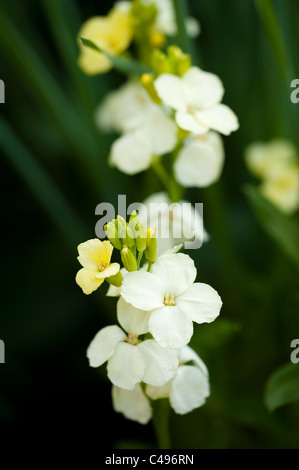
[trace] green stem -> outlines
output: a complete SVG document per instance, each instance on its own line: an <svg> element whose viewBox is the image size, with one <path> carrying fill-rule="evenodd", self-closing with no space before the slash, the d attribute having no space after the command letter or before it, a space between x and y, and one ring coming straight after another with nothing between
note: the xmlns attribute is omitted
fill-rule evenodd
<svg viewBox="0 0 299 470"><path fill-rule="evenodd" d="M150 262L149 262L147 270L147 272L150 272L152 264L154 263Z"/></svg>
<svg viewBox="0 0 299 470"><path fill-rule="evenodd" d="M170 437L169 432L169 420L170 408L168 399L159 399L153 403L153 408L154 412L153 417L153 423L156 435L157 443L159 449L171 449Z"/></svg>
<svg viewBox="0 0 299 470"><path fill-rule="evenodd" d="M139 252L137 260L137 266L139 270L140 267L140 262L141 262L144 251L140 251L142 252Z"/></svg>
<svg viewBox="0 0 299 470"><path fill-rule="evenodd" d="M177 36L175 42L182 50L190 55L193 62L196 63L197 61L197 54L192 39L188 35L186 29L186 20L189 16L188 0L173 0L173 3L176 15L176 19L178 30Z"/></svg>

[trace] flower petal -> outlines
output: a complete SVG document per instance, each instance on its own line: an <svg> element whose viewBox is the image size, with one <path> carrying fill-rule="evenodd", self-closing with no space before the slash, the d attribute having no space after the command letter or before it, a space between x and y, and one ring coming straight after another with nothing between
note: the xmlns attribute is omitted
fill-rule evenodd
<svg viewBox="0 0 299 470"><path fill-rule="evenodd" d="M179 295L191 286L196 277L197 271L195 267L194 262L188 255L179 253L177 254L171 254L161 257L153 264L152 273L160 279L165 287L165 294L169 294L175 296L175 297Z"/></svg>
<svg viewBox="0 0 299 470"><path fill-rule="evenodd" d="M164 348L176 349L186 346L189 342L193 333L193 324L191 319L187 316L176 306L167 306L153 311L149 320L149 330L159 344Z"/></svg>
<svg viewBox="0 0 299 470"><path fill-rule="evenodd" d="M151 163L153 153L153 149L149 138L143 130L138 129L119 138L114 142L111 148L110 163L115 166L121 171L127 174L135 174L147 169Z"/></svg>
<svg viewBox="0 0 299 470"><path fill-rule="evenodd" d="M117 317L119 322L126 332L140 336L138 335L144 334L148 332L148 323L150 312L143 311L134 307L130 304L126 302L121 296L117 304Z"/></svg>
<svg viewBox="0 0 299 470"><path fill-rule="evenodd" d="M145 369L145 363L137 347L127 343L121 342L116 347L112 357L108 361L107 369L108 373L108 377L114 385L129 390L133 390L136 384L142 381Z"/></svg>
<svg viewBox="0 0 299 470"><path fill-rule="evenodd" d="M113 406L115 411L121 413L128 419L139 422L141 424L147 424L150 420L152 416L152 409L150 403L148 399L143 392L141 386L137 383L133 390L127 390L114 386L112 388L112 398Z"/></svg>
<svg viewBox="0 0 299 470"><path fill-rule="evenodd" d="M182 80L178 77L171 74L166 73L161 75L155 80L154 85L156 89L158 95L163 102L167 105L176 110L187 110L187 103L186 99L183 85Z"/></svg>
<svg viewBox="0 0 299 470"><path fill-rule="evenodd" d="M120 270L120 265L117 263L111 263L107 268L102 271L97 273L96 275L97 279L103 279L116 275Z"/></svg>
<svg viewBox="0 0 299 470"><path fill-rule="evenodd" d="M198 323L209 323L215 320L219 314L222 305L222 301L215 289L208 285L203 283L194 283L191 287L176 298L176 304L178 308L186 314L189 318Z"/></svg>
<svg viewBox="0 0 299 470"><path fill-rule="evenodd" d="M232 110L227 106L222 104L218 104L210 108L205 109L201 111L196 111L195 115L200 124L208 126L211 129L213 129L223 134L228 135L233 131L237 130L239 127L238 119Z"/></svg>
<svg viewBox="0 0 299 470"><path fill-rule="evenodd" d="M125 333L116 325L111 325L113 326L108 326L100 330L96 335L90 344L87 351L87 356L89 360L89 365L92 367L99 367L111 357L117 344L122 341L126 339Z"/></svg>
<svg viewBox="0 0 299 470"><path fill-rule="evenodd" d="M171 379L176 373L178 366L177 352L162 348L155 340L151 339L141 342L137 346L145 362L145 371L143 379L144 383L159 387L163 385Z"/></svg>
<svg viewBox="0 0 299 470"><path fill-rule="evenodd" d="M175 148L178 139L177 134L177 127L174 121L168 117L158 108L153 108L148 114L142 127L144 131L150 139L152 144L153 152L156 155L162 155L171 151Z"/></svg>
<svg viewBox="0 0 299 470"><path fill-rule="evenodd" d="M187 346L179 350L178 354L179 362L183 364L192 361L196 367L198 367L207 378L209 377L208 369L204 363L194 350L191 347Z"/></svg>
<svg viewBox="0 0 299 470"><path fill-rule="evenodd" d="M145 311L149 311L156 308L162 307L165 293L165 288L159 279L154 275L152 273L140 271L128 273L124 279L121 290L121 294L125 301L137 308Z"/></svg>
<svg viewBox="0 0 299 470"><path fill-rule="evenodd" d="M193 140L190 144L183 147L175 163L174 168L176 178L179 183L186 187L206 187L218 180L222 171L224 160L224 152L222 142L220 136L213 132L209 132L207 135L205 140Z"/></svg>
<svg viewBox="0 0 299 470"><path fill-rule="evenodd" d="M177 124L180 128L191 132L197 135L200 134L204 134L209 130L209 126L208 126L203 123L199 122L199 121L195 116L193 112L183 110L181 111L177 111L175 117Z"/></svg>
<svg viewBox="0 0 299 470"><path fill-rule="evenodd" d="M204 71L196 67L191 67L184 75L182 80L183 80L185 92L187 97L188 105L198 109L208 108L217 104L221 101L224 93L223 84L217 75Z"/></svg>
<svg viewBox="0 0 299 470"><path fill-rule="evenodd" d="M95 276L99 273L98 272L90 269L83 268L78 271L78 272L76 276L76 280L77 284L81 287L84 293L84 294L88 295L90 294L98 288L104 281L104 279L99 279Z"/></svg>
<svg viewBox="0 0 299 470"><path fill-rule="evenodd" d="M185 414L203 405L210 393L209 382L207 376L201 372L197 367L185 365L187 366L180 366L176 375L172 382L172 389L170 395L170 404L177 414Z"/></svg>
<svg viewBox="0 0 299 470"><path fill-rule="evenodd" d="M78 259L81 264L84 268L90 269L97 270L100 263L109 264L112 255L113 247L111 243L106 240L103 242L97 238L96 239L92 239L80 244L78 247L79 254Z"/></svg>
<svg viewBox="0 0 299 470"><path fill-rule="evenodd" d="M145 391L149 398L153 400L159 399L161 398L165 398L169 397L172 387L172 380L171 380L167 382L167 383L160 387L155 387L151 385L146 385Z"/></svg>

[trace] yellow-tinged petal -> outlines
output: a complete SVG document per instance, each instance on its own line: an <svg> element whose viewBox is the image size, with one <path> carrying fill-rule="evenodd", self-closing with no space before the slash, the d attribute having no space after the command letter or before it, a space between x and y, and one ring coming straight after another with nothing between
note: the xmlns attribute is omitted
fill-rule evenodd
<svg viewBox="0 0 299 470"><path fill-rule="evenodd" d="M106 240L103 242L98 239L92 239L82 243L78 246L78 250L79 254L78 259L81 265L85 268L97 271L99 271L101 266L109 265L113 249L112 244Z"/></svg>
<svg viewBox="0 0 299 470"><path fill-rule="evenodd" d="M83 37L90 40L101 49L114 55L119 54L127 49L132 39L133 31L131 22L130 13L114 8L107 17L103 17L99 16L90 18L82 26L78 36L79 44L81 52L78 62L80 67L86 74L91 75L108 72L112 68L112 64L104 54L97 52L83 45L80 38Z"/></svg>
<svg viewBox="0 0 299 470"><path fill-rule="evenodd" d="M103 279L116 275L120 270L120 265L117 263L112 263L106 269L101 272L97 272L96 274L96 278L99 279Z"/></svg>
<svg viewBox="0 0 299 470"><path fill-rule="evenodd" d="M78 285L82 288L84 294L88 295L100 287L100 286L104 281L104 279L99 279L96 277L97 273L96 271L89 269L83 268L78 271L78 272L76 276L76 281Z"/></svg>

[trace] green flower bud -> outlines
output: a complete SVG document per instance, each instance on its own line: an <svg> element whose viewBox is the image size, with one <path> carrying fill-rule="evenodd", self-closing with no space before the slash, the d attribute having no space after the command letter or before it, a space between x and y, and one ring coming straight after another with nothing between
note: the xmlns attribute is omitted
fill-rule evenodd
<svg viewBox="0 0 299 470"><path fill-rule="evenodd" d="M156 260L157 252L157 246L156 229L149 228L147 231L146 247L145 254L146 259L151 263L152 263Z"/></svg>
<svg viewBox="0 0 299 470"><path fill-rule="evenodd" d="M122 248L122 243L118 236L118 224L117 220L114 219L106 225L105 225L104 229L106 233L107 238L116 249L121 250Z"/></svg>
<svg viewBox="0 0 299 470"><path fill-rule="evenodd" d="M135 239L134 234L131 228L129 227L127 223L122 217L118 215L117 217L118 225L118 235L124 245L128 246L132 249L135 245Z"/></svg>
<svg viewBox="0 0 299 470"><path fill-rule="evenodd" d="M117 274L108 278L106 278L106 281L110 284L116 287L120 287L122 285L123 277L121 273L122 272L118 272Z"/></svg>
<svg viewBox="0 0 299 470"><path fill-rule="evenodd" d="M177 46L173 45L168 47L167 52L169 62L172 73L181 77L191 66L191 59L190 55L183 53L183 51Z"/></svg>
<svg viewBox="0 0 299 470"><path fill-rule="evenodd" d="M137 262L135 257L130 249L125 245L124 245L121 251L121 256L122 262L125 268L128 272L137 271Z"/></svg>
<svg viewBox="0 0 299 470"><path fill-rule="evenodd" d="M147 236L147 232L143 223L139 222L139 223L136 228L137 235L136 240L137 251L142 252L146 249Z"/></svg>

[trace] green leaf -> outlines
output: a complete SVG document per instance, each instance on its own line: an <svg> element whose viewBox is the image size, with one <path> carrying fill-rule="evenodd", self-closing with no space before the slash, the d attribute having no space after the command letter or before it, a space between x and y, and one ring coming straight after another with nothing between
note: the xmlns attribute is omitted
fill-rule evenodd
<svg viewBox="0 0 299 470"><path fill-rule="evenodd" d="M86 38L81 37L81 41L85 46L105 55L112 63L117 70L126 74L132 74L141 75L145 73L151 73L154 71L148 66L144 65L133 59L126 58L122 56L113 55L99 48L95 43L90 40Z"/></svg>
<svg viewBox="0 0 299 470"><path fill-rule="evenodd" d="M288 258L295 263L299 269L299 227L297 222L289 216L284 214L264 198L256 188L252 186L247 186L245 192L251 206L259 222L265 231L281 249Z"/></svg>
<svg viewBox="0 0 299 470"><path fill-rule="evenodd" d="M214 348L224 344L230 340L241 328L240 324L227 319L217 319L216 321L210 324L203 324L198 328L196 330L192 339L192 345L194 345L196 349L202 347L208 348L210 347Z"/></svg>
<svg viewBox="0 0 299 470"><path fill-rule="evenodd" d="M291 363L287 363L287 364L274 371L268 380L265 389L265 396L264 400L266 406L269 411L273 411L279 407L292 403L299 400L299 363L295 364Z"/></svg>

